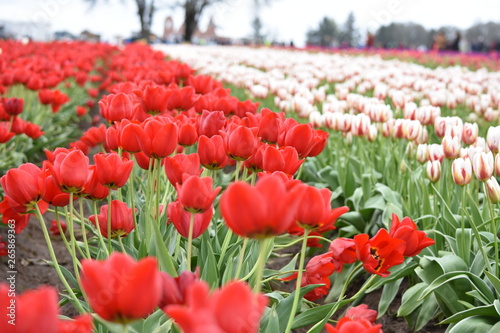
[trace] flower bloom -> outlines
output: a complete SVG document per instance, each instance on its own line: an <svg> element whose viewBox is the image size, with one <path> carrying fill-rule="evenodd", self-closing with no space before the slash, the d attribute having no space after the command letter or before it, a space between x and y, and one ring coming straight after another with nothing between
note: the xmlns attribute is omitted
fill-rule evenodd
<svg viewBox="0 0 500 333"><path fill-rule="evenodd" d="M345 238L337 238L332 241L329 247L329 250L332 254L332 261L335 266L335 271L341 272L344 264L352 264L357 260L356 247L354 240Z"/></svg>
<svg viewBox="0 0 500 333"><path fill-rule="evenodd" d="M126 203L118 200L113 200L111 203L111 237L123 237L127 235L134 229L133 214L132 209L128 207ZM97 227L99 227L101 232L104 237L108 237L108 205L103 205L100 210L100 214L96 216L92 214L88 219Z"/></svg>
<svg viewBox="0 0 500 333"><path fill-rule="evenodd" d="M176 229L183 237L188 238L189 236L189 226L190 222L191 214L195 214L194 218L193 233L192 235L193 239L198 237L205 232L209 225L213 215L213 208L211 205L205 212L199 213L191 213L185 210L182 206L180 202L177 200L168 205L168 209L167 212L169 220L173 223Z"/></svg>
<svg viewBox="0 0 500 333"><path fill-rule="evenodd" d="M241 125L237 125L233 123L228 129L226 133L221 131L223 134L226 152L229 158L240 161L244 161L251 157L254 153L257 146L258 139L257 138L258 128L249 128Z"/></svg>
<svg viewBox="0 0 500 333"><path fill-rule="evenodd" d="M8 285L4 283L0 283L0 314L2 319L0 321L0 331L6 333L27 332L25 333L48 332L57 332L58 318L58 298L56 289L48 286L43 286L36 289L27 291L20 295L15 295ZM15 325L9 324L8 320L14 320Z"/></svg>
<svg viewBox="0 0 500 333"><path fill-rule="evenodd" d="M41 191L38 179L41 173L41 169L32 163L26 163L16 168L10 169L5 175L0 178L0 181L5 194L5 197L8 203L13 210L19 213L24 213L32 210L36 204L41 200Z"/></svg>
<svg viewBox="0 0 500 333"><path fill-rule="evenodd" d="M471 162L469 158L464 159L462 158L458 158L453 161L452 166L452 174L455 184L462 186L469 184L472 178L472 166Z"/></svg>
<svg viewBox="0 0 500 333"><path fill-rule="evenodd" d="M208 284L203 281L196 281L187 290L187 300L186 305L170 305L165 307L164 311L181 327L184 332L202 332L257 333L259 329L260 321L268 301L264 295L260 294L254 294L246 283L239 281L231 282L220 288L210 293Z"/></svg>
<svg viewBox="0 0 500 333"><path fill-rule="evenodd" d="M445 135L442 140L443 152L445 157L449 159L452 159L458 157L460 152L461 144L460 138L456 136L452 137L449 135Z"/></svg>
<svg viewBox="0 0 500 333"><path fill-rule="evenodd" d="M427 175L430 181L434 183L435 182L436 182L440 179L441 175L441 164L442 163L437 160L433 161L428 161L426 171L427 171Z"/></svg>
<svg viewBox="0 0 500 333"><path fill-rule="evenodd" d="M295 210L298 197L294 192L287 190L285 183L282 177L276 174L271 174L263 177L258 180L254 187L244 182L235 182L229 185L220 200L220 206L222 215L228 226L234 232L242 237L259 238L263 238L281 234L288 230L294 222Z"/></svg>
<svg viewBox="0 0 500 333"><path fill-rule="evenodd" d="M188 211L194 213L202 213L209 209L212 205L217 195L220 191L221 187L219 187L212 189L213 180L211 177L187 176L182 185L177 183L176 188L178 193L179 201L183 208Z"/></svg>
<svg viewBox="0 0 500 333"><path fill-rule="evenodd" d="M496 203L500 202L500 186L498 182L494 176L493 175L490 179L486 180L486 186L487 194L489 199L492 203Z"/></svg>
<svg viewBox="0 0 500 333"><path fill-rule="evenodd" d="M368 305L364 304L360 304L360 305L353 307L349 308L346 313L345 316L353 320L360 319L365 319L373 323L376 321L377 317L377 312L378 311L369 309Z"/></svg>
<svg viewBox="0 0 500 333"><path fill-rule="evenodd" d="M420 253L424 248L434 244L436 242L427 236L425 232L417 230L417 226L409 217L405 217L400 221L397 215L393 213L392 218L392 224L389 232L389 236L395 238L402 240L406 242L406 246L403 255L406 257L411 257L416 255Z"/></svg>
<svg viewBox="0 0 500 333"><path fill-rule="evenodd" d="M171 157L165 157L165 171L168 179L172 185L182 184L184 174L197 176L201 175L202 171L200 164L200 156L195 153L187 155L183 154L177 154Z"/></svg>
<svg viewBox="0 0 500 333"><path fill-rule="evenodd" d="M219 135L214 135L210 138L204 135L199 137L198 144L198 153L201 165L207 169L216 170L223 168L229 163L229 160L225 150L223 138Z"/></svg>
<svg viewBox="0 0 500 333"><path fill-rule="evenodd" d="M375 325L365 319L356 319L354 320L347 317L342 317L337 323L335 327L330 324L326 324L325 328L327 333L350 333L354 332L373 333L382 333L382 324L377 324Z"/></svg>
<svg viewBox="0 0 500 333"><path fill-rule="evenodd" d="M472 165L474 173L477 179L481 181L485 181L491 178L493 174L494 164L494 159L491 151L487 153L483 152L477 152L473 155L472 160Z"/></svg>
<svg viewBox="0 0 500 333"><path fill-rule="evenodd" d="M354 241L356 245L356 252L358 260L363 261L363 267L370 273L379 275L386 278L390 273L388 269L393 266L403 263L404 259L403 253L405 252L406 242L403 240L392 237L389 234L386 229L380 229L374 237L370 239L367 234L359 234L354 237Z"/></svg>
<svg viewBox="0 0 500 333"><path fill-rule="evenodd" d="M174 278L165 272L160 272L162 279L163 290L162 299L159 305L159 308L163 308L169 305L186 305L187 299L187 291L191 285L200 280L199 277L199 269L197 268L196 272L187 271L183 271L180 275Z"/></svg>
<svg viewBox="0 0 500 333"><path fill-rule="evenodd" d="M20 98L17 98L13 97L11 98L3 98L1 99L5 113L6 113L11 116L16 116L23 112L24 106L24 100Z"/></svg>
<svg viewBox="0 0 500 333"><path fill-rule="evenodd" d="M78 193L84 190L89 174L89 160L87 156L85 156L83 152L79 150L74 150L66 152L62 151L55 154L53 163L48 163L47 166L50 170L56 184L60 187L63 192L71 192Z"/></svg>
<svg viewBox="0 0 500 333"><path fill-rule="evenodd" d="M303 163L305 160L299 158L298 154L295 148L287 146L279 149L273 146L266 145L264 150L262 154L262 162L263 170L270 172L278 171L282 171L290 175L294 175Z"/></svg>
<svg viewBox="0 0 500 333"><path fill-rule="evenodd" d="M162 282L155 257L147 257L136 262L130 255L117 252L113 252L108 259L102 261L86 259L82 261L82 269L80 279L80 283L87 296L89 304L93 310L103 319L111 322L126 323L136 319L143 318L152 313L159 303L162 297Z"/></svg>
<svg viewBox="0 0 500 333"><path fill-rule="evenodd" d="M101 153L94 155L95 164L97 168L97 177L100 183L105 186L112 188L118 188L124 186L128 179L132 171L134 164L133 160L125 160L121 158L118 154L113 152L109 154L103 154Z"/></svg>
<svg viewBox="0 0 500 333"><path fill-rule="evenodd" d="M465 144L469 145L474 144L478 136L478 127L477 123L464 123L464 125L462 135L462 140Z"/></svg>

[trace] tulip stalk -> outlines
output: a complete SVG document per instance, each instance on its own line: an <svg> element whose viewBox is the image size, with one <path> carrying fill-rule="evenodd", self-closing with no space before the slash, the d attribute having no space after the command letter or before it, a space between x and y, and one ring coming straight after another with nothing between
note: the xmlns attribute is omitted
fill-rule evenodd
<svg viewBox="0 0 500 333"><path fill-rule="evenodd" d="M499 256L498 249L499 251L498 238L498 230L496 226L494 210L493 205L490 199L486 198L487 202L488 200L488 205L490 213L491 223L490 228L491 232L493 235L493 240L495 259L495 263L496 263L494 272L492 271L491 273L496 275L494 276L499 276ZM483 182L483 186L485 197L487 197L488 192L486 182Z"/></svg>
<svg viewBox="0 0 500 333"><path fill-rule="evenodd" d="M190 214L190 218L188 235L187 254L187 268L190 272L191 270L191 264L192 248L193 232L194 226L195 214L191 212Z"/></svg>
<svg viewBox="0 0 500 333"><path fill-rule="evenodd" d="M108 203L107 220L107 237L108 249L108 253L110 253L112 252L111 233L111 214L112 206L111 204L112 200L112 196L111 198L112 193L110 189L107 199Z"/></svg>
<svg viewBox="0 0 500 333"><path fill-rule="evenodd" d="M236 279L238 279L242 268L243 262L245 255L246 248L248 243L248 238L244 238L238 261L238 264L235 276Z"/></svg>
<svg viewBox="0 0 500 333"><path fill-rule="evenodd" d="M72 303L76 308L79 313L86 313L81 304L79 300L73 291L73 290L67 281L62 272L53 248L47 228L45 222L38 205L35 205L35 213L40 223L44 237L48 247L49 253L55 269L57 273L59 278L63 284L73 301ZM75 266L75 261L73 261L73 262Z"/></svg>
<svg viewBox="0 0 500 333"><path fill-rule="evenodd" d="M95 200L93 203L93 204L95 220L96 224L96 228L100 244L101 243L102 250L106 252L106 257L109 257L109 253L100 229L100 225L99 222L97 204Z"/></svg>
<svg viewBox="0 0 500 333"><path fill-rule="evenodd" d="M291 332L291 330L297 309L300 297L300 292L302 280L303 270L304 266L307 247L307 242L309 233L309 229L305 228L302 243L298 271L297 279L293 303L292 307L285 332L287 333Z"/></svg>
<svg viewBox="0 0 500 333"><path fill-rule="evenodd" d="M261 291L261 287L263 276L263 272L265 265L265 264L267 257L267 249L270 242L271 238L265 238L259 240L259 254L257 262L255 266L254 267L256 268L255 273L254 292L256 293L260 293Z"/></svg>
<svg viewBox="0 0 500 333"><path fill-rule="evenodd" d="M69 199L70 209L69 214L67 214L68 229L70 234L71 251L70 251L72 258L73 264L73 268L75 272L75 276L79 279L79 270L78 265L79 267L80 263L76 256L76 240L74 232L74 226L73 213L74 209L73 204L73 199L74 193L70 191L69 195Z"/></svg>
<svg viewBox="0 0 500 333"><path fill-rule="evenodd" d="M80 218L80 222L82 231L82 235L84 243L85 249L87 256L87 258L91 259L91 256L87 239L87 234L86 230L84 214L83 209L83 198L80 198L79 200Z"/></svg>

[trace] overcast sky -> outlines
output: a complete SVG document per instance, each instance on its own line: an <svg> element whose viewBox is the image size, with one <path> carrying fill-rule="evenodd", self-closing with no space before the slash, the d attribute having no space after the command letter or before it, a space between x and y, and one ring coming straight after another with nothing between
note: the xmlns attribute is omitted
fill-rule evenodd
<svg viewBox="0 0 500 333"><path fill-rule="evenodd" d="M345 1L325 0L270 0L270 5L261 7L261 19L264 26L263 30L269 37L286 42L294 41L296 46L303 46L307 30L316 28L324 15L332 18L339 24L343 23L351 10L355 14L357 25L364 36L368 28L374 32L379 26L392 22L405 22L410 21L421 24L428 28L435 28L445 25L452 25L461 28L466 28L477 22L495 21L500 23L500 0L457 1L443 0L354 0ZM132 32L139 30L139 22L136 13L135 0L101 0L92 10L84 0L0 0L0 19L23 21L50 22L52 31L66 30L77 34L86 29L102 35L106 41L117 35L124 37L130 36ZM203 30L210 17L214 17L218 34L227 37L246 37L252 34L251 22L254 16L253 0L226 0L209 8L202 18L201 26ZM161 36L165 18L169 15L174 16L174 25L179 28L183 19L181 10L173 11L168 5L176 0L164 0L165 6L159 9L154 17L153 32ZM163 1L157 0L159 4Z"/></svg>

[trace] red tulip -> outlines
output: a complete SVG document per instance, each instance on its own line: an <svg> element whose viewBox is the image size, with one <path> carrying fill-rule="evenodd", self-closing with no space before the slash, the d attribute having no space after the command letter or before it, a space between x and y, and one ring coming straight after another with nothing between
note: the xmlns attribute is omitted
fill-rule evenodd
<svg viewBox="0 0 500 333"><path fill-rule="evenodd" d="M196 281L187 289L187 305L170 305L164 308L164 311L181 327L184 332L213 332L242 333L258 333L261 318L268 302L266 296L259 294L254 294L246 283L239 281L230 282L221 288L209 294L209 287L207 283L202 281Z"/></svg>
<svg viewBox="0 0 500 333"><path fill-rule="evenodd" d="M320 232L324 232L328 230L335 229L333 225L339 216L343 214L350 209L346 206L334 209L331 209L330 199L331 195L331 191L327 188L319 189L313 186L304 185L296 187L295 191L298 191L299 200L300 204L297 209L295 219L300 227L312 230L316 230Z"/></svg>
<svg viewBox="0 0 500 333"><path fill-rule="evenodd" d="M56 289L48 286L43 286L36 289L27 291L21 295L15 296L15 289L4 283L0 283L0 313L2 320L0 320L0 331L6 333L24 332L28 333L51 332L57 332L58 318L58 298Z"/></svg>
<svg viewBox="0 0 500 333"><path fill-rule="evenodd" d="M194 145L198 140L198 135L196 125L192 123L188 122L184 122L183 124L179 124L179 131L178 136L179 134L178 140L179 144L186 147Z"/></svg>
<svg viewBox="0 0 500 333"><path fill-rule="evenodd" d="M128 179L132 171L134 164L134 162L130 160L124 160L116 153L104 154L100 153L93 156L97 170L97 177L100 183L105 186L112 188L118 188L124 186Z"/></svg>
<svg viewBox="0 0 500 333"><path fill-rule="evenodd" d="M403 255L405 251L406 245L405 241L397 238L391 237L385 229L380 229L374 237L370 239L367 234L359 234L354 237L354 241L356 245L357 259L363 262L363 267L370 273L379 275L386 278L390 273L388 269L393 266L403 263L404 259Z"/></svg>
<svg viewBox="0 0 500 333"><path fill-rule="evenodd" d="M257 142L257 147L255 150L254 154L248 159L244 161L244 167L250 171L253 172L260 172L264 171L263 161L264 153L268 146L268 145L260 141ZM234 160L230 160L233 162L234 164Z"/></svg>
<svg viewBox="0 0 500 333"><path fill-rule="evenodd" d="M163 308L169 305L186 305L187 301L187 292L191 285L200 280L199 279L199 268L194 273L190 271L183 271L179 276L175 278L164 272L160 272L162 277L163 291L163 297L158 307L163 309Z"/></svg>
<svg viewBox="0 0 500 333"><path fill-rule="evenodd" d="M89 159L80 150L74 150L67 153L63 152L56 154L53 163L48 163L47 166L50 170L55 181L63 192L71 192L78 193L83 191L85 187L89 174Z"/></svg>
<svg viewBox="0 0 500 333"><path fill-rule="evenodd" d="M24 129L24 134L29 137L33 139L36 139L45 134L37 124L31 123L26 123L26 125Z"/></svg>
<svg viewBox="0 0 500 333"><path fill-rule="evenodd" d="M344 264L351 264L357 261L356 246L354 240L345 238L337 238L332 241L329 247L329 250L332 254L332 261L335 266L335 270L340 273L342 270Z"/></svg>
<svg viewBox="0 0 500 333"><path fill-rule="evenodd" d="M13 97L11 98L3 98L1 99L3 106L4 111L8 114L12 116L16 116L23 112L24 106L24 100L20 98L17 98Z"/></svg>
<svg viewBox="0 0 500 333"><path fill-rule="evenodd" d="M171 184L175 186L177 184L182 184L184 174L193 175L197 176L201 175L202 171L200 164L200 158L198 154L194 153L189 155L181 154L177 154L172 157L165 157L165 169L167 177Z"/></svg>
<svg viewBox="0 0 500 333"><path fill-rule="evenodd" d="M238 161L242 161L246 160L251 157L254 153L257 146L258 141L257 136L258 128L249 128L241 125L237 125L233 123L228 128L227 132L220 132L224 134L223 135L226 151L226 152L230 158Z"/></svg>
<svg viewBox="0 0 500 333"><path fill-rule="evenodd" d="M141 149L147 156L155 158L162 158L171 155L176 150L178 143L178 128L176 124L170 121L162 121L157 118L150 118L144 122L143 131L137 131L139 146L140 144Z"/></svg>
<svg viewBox="0 0 500 333"><path fill-rule="evenodd" d="M9 132L7 128L3 126L0 125L0 143L5 143L9 141L13 136L14 138L15 133Z"/></svg>
<svg viewBox="0 0 500 333"><path fill-rule="evenodd" d="M284 113L276 113L266 108L262 108L261 113L262 116L258 125L259 129L258 134L262 141L272 144L277 144L279 135L280 131L280 127L283 125L284 117Z"/></svg>
<svg viewBox="0 0 500 333"><path fill-rule="evenodd" d="M301 159L307 157L314 145L321 141L315 141L315 133L310 124L299 124L294 120L289 118L285 121L285 125L282 130L282 133L279 138L278 144L281 146L290 146L294 147L297 151Z"/></svg>
<svg viewBox="0 0 500 333"><path fill-rule="evenodd" d="M210 137L219 134L219 130L222 130L226 123L226 119L224 116L224 112L220 111L211 111L203 110L202 114L199 121L199 130L198 132L200 136L203 135Z"/></svg>
<svg viewBox="0 0 500 333"><path fill-rule="evenodd" d="M373 333L382 333L382 324L375 325L365 319L359 319L353 320L347 317L342 317L337 323L335 327L330 324L326 324L325 328L326 328L327 333L350 333L354 332Z"/></svg>
<svg viewBox="0 0 500 333"><path fill-rule="evenodd" d="M41 173L41 169L32 163L26 163L16 168L10 169L5 175L0 178L0 181L5 194L5 197L11 208L18 213L24 213L32 210L36 204L41 200L41 191L38 180Z"/></svg>
<svg viewBox="0 0 500 333"><path fill-rule="evenodd" d="M118 146L125 151L132 153L136 153L142 151L142 148L140 144L140 137L145 135L144 131L140 124L133 122L126 121L122 121L121 125L117 129ZM110 132L108 129L109 135L109 141L107 132L107 142L109 147L112 148L114 143L113 140L115 136L112 130Z"/></svg>
<svg viewBox="0 0 500 333"><path fill-rule="evenodd" d="M210 208L217 195L220 191L221 187L212 189L213 178L209 177L205 177L201 178L195 175L193 176L184 175L182 184L177 183L176 188L178 193L179 201L185 210L194 213L201 213Z"/></svg>
<svg viewBox="0 0 500 333"><path fill-rule="evenodd" d="M55 236L59 236L61 234L56 220L52 220L50 229L51 233ZM59 222L61 226L61 228L64 234L66 232L67 226L65 222L61 220Z"/></svg>
<svg viewBox="0 0 500 333"><path fill-rule="evenodd" d="M107 260L102 261L86 259L82 261L82 271L80 277L80 283L86 295L92 310L105 320L114 322L125 323L148 316L158 305L162 297L162 285L161 276L157 267L157 260L153 257L146 257L136 262L133 258L126 254L113 252Z"/></svg>
<svg viewBox="0 0 500 333"><path fill-rule="evenodd" d="M2 216L2 222L5 224L11 223L8 221L15 221L14 226L15 233L18 234L26 227L30 218L31 214L20 214L12 209L7 201L7 198L3 198L5 199L0 203L0 213ZM43 200L38 205L39 207L42 206ZM45 211L48 207L47 205ZM41 209L43 213L44 210Z"/></svg>
<svg viewBox="0 0 500 333"><path fill-rule="evenodd" d="M134 229L134 225L133 214L132 209L128 207L126 203L118 200L113 200L111 203L111 238L120 237L124 237L130 233ZM98 219L99 227L101 232L104 237L108 237L108 205L103 205L100 210L100 214L96 216L92 215L88 218L94 225L98 224L96 219Z"/></svg>
<svg viewBox="0 0 500 333"><path fill-rule="evenodd" d="M201 165L207 169L216 170L224 168L229 162L229 160L225 151L224 143L222 137L219 135L214 135L210 138L204 135L199 137L198 146L198 153Z"/></svg>
<svg viewBox="0 0 500 333"><path fill-rule="evenodd" d="M403 255L406 257L410 257L414 256L418 254L425 248L436 243L433 239L429 238L425 232L417 230L417 226L409 217L405 217L400 222L397 215L393 213L392 218L392 224L390 229L389 236L395 238L402 240L406 243L406 246Z"/></svg>
<svg viewBox="0 0 500 333"><path fill-rule="evenodd" d="M168 89L161 85L148 85L141 91L135 91L135 94L141 98L141 103L145 112L148 114L155 115L160 114L166 111L168 102L173 91Z"/></svg>
<svg viewBox="0 0 500 333"><path fill-rule="evenodd" d="M73 320L59 319L57 329L57 333L92 333L94 328L93 323L93 319L91 314L86 314L78 316Z"/></svg>
<svg viewBox="0 0 500 333"><path fill-rule="evenodd" d="M294 175L300 167L305 160L300 160L297 152L295 148L291 147L283 147L279 149L273 146L267 146L264 151L262 161L263 169L268 172L281 171L285 173L290 175Z"/></svg>
<svg viewBox="0 0 500 333"><path fill-rule="evenodd" d="M174 225L176 229L183 237L188 238L189 236L189 226L190 222L191 214L195 214L194 218L193 231L192 237L194 239L198 237L205 232L209 225L213 215L213 206L210 206L205 212L201 213L191 213L185 210L182 206L180 202L177 200L169 204L167 213L169 219Z"/></svg>
<svg viewBox="0 0 500 333"><path fill-rule="evenodd" d="M335 270L335 266L332 260L332 252L328 252L323 254L312 257L306 266L306 269L302 278L301 287L313 284L322 284L324 285L315 288L304 295L305 298L311 301L314 301L328 294L331 284L329 277ZM289 281L297 278L297 272L288 277L281 280L285 281Z"/></svg>
<svg viewBox="0 0 500 333"><path fill-rule="evenodd" d="M133 96L128 94L122 93L112 94L105 96L103 96L99 102L100 110L100 114L110 123L122 121L124 119L131 119L134 111L134 103Z"/></svg>
<svg viewBox="0 0 500 333"><path fill-rule="evenodd" d="M294 193L286 188L285 182L281 176L275 174L271 174L260 178L255 186L251 186L247 183L243 182L235 182L230 184L222 196L220 202L220 206L221 212L228 226L234 232L242 237L259 238L263 238L278 235L284 233L294 223L294 219L298 196Z"/></svg>
<svg viewBox="0 0 500 333"><path fill-rule="evenodd" d="M367 320L373 324L376 320L378 315L376 310L369 309L368 305L364 304L359 304L361 305L349 308L344 316L353 320L363 319Z"/></svg>

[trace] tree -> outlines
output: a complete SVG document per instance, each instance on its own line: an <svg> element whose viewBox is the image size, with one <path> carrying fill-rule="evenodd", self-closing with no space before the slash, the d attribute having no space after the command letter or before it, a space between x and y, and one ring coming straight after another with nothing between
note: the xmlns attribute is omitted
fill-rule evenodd
<svg viewBox="0 0 500 333"><path fill-rule="evenodd" d="M350 47L355 46L358 44L360 36L358 31L355 25L355 17L353 13L354 12L350 12L345 23L344 23L340 37L340 39L341 43Z"/></svg>
<svg viewBox="0 0 500 333"><path fill-rule="evenodd" d="M190 43L197 28L201 16L204 10L215 3L225 1L223 0L183 0L183 3L177 3L173 6L178 7L180 6L184 8L185 15L184 16L184 40ZM140 36L148 41L150 40L152 23L157 6L154 0L135 0L137 8L137 14L139 18L141 27ZM91 3L91 7L99 0L83 0Z"/></svg>
<svg viewBox="0 0 500 333"><path fill-rule="evenodd" d="M311 30L307 32L307 44L312 45L317 45L325 47L329 47L333 46L337 41L339 36L339 32L336 24L334 20L327 17L324 17L320 23L317 30Z"/></svg>

